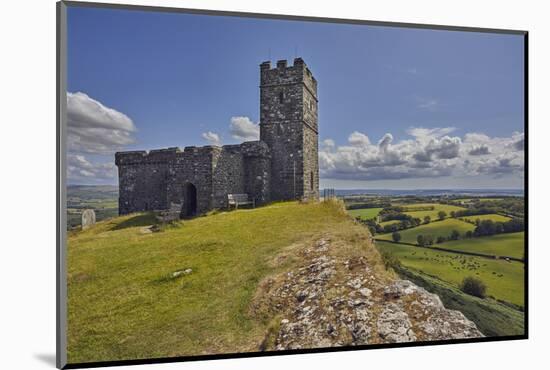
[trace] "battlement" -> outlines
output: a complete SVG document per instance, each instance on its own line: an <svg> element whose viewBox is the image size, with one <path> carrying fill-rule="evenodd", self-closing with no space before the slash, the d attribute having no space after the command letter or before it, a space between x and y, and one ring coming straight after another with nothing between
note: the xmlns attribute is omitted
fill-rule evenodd
<svg viewBox="0 0 550 370"><path fill-rule="evenodd" d="M182 151L179 147L175 147L145 151L133 151L117 152L115 155L115 163L117 166L122 165L157 164L166 164L177 159L184 159L190 157L202 157L211 153L226 152L237 154L242 154L246 156L269 156L269 149L265 143L258 141L250 141L239 144L232 144L221 146L210 145L204 146L187 146Z"/></svg>
<svg viewBox="0 0 550 370"><path fill-rule="evenodd" d="M295 58L292 67L288 65L287 60L278 60L274 69L271 65L271 61L265 61L260 64L261 77L260 78L260 87L266 87L276 85L287 84L304 83L310 90L311 88L313 94L316 95L317 87L317 82L312 73L305 63L302 58Z"/></svg>
<svg viewBox="0 0 550 370"><path fill-rule="evenodd" d="M148 151L133 151L119 152L115 153L115 163L118 167L120 165L143 164L160 164L167 163L173 158L176 153L180 152L180 149L176 147L171 147L173 148L159 149Z"/></svg>

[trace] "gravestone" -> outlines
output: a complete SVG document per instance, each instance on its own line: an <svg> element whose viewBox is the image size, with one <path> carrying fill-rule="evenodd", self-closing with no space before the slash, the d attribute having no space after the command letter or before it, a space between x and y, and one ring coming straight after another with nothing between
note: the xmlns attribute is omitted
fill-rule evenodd
<svg viewBox="0 0 550 370"><path fill-rule="evenodd" d="M93 209L87 209L82 212L82 216L81 221L82 229L84 230L96 223L96 217L95 213Z"/></svg>

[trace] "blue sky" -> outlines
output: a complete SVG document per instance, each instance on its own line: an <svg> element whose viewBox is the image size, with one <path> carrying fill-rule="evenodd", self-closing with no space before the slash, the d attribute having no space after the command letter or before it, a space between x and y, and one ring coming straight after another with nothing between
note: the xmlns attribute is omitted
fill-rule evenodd
<svg viewBox="0 0 550 370"><path fill-rule="evenodd" d="M68 7L68 85L70 113L76 122L69 144L69 183L116 183L116 173L111 166L115 150L150 149L175 146L236 143L248 137L237 132L239 128L254 129L259 113L259 64L265 60L292 59L298 55L304 59L319 82L319 131L322 186L345 188L458 188L521 188L523 181L523 36L511 35L242 18ZM110 124L100 123L93 103L108 111ZM71 112L71 100L76 108Z"/></svg>

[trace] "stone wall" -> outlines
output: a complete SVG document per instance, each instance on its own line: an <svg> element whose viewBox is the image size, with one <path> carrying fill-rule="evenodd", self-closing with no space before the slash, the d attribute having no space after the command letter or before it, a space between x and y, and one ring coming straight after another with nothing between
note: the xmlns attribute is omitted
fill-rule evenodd
<svg viewBox="0 0 550 370"><path fill-rule="evenodd" d="M269 147L265 142L258 141L246 142L241 145L244 161L244 192L254 199L257 205L265 204L271 200L271 159Z"/></svg>
<svg viewBox="0 0 550 370"><path fill-rule="evenodd" d="M305 199L315 200L319 200L319 175L318 152L318 134L311 129L306 128L303 135L304 149L304 174L303 193Z"/></svg>
<svg viewBox="0 0 550 370"><path fill-rule="evenodd" d="M168 204L174 203L181 204L185 207L186 202L190 200L185 198L186 186L194 186L196 190L196 214L201 214L211 209L212 179L212 158L218 148L213 146L197 147L185 147L184 151L178 151L169 163L168 170L167 193ZM192 216L186 215L182 214L182 216Z"/></svg>
<svg viewBox="0 0 550 370"><path fill-rule="evenodd" d="M128 213L160 209L165 209L167 205L167 178L168 164L177 149L175 148L168 148L170 149L155 150L148 153L144 151L117 153L115 158L115 162L118 167L119 173L119 214L123 215Z"/></svg>
<svg viewBox="0 0 550 370"><path fill-rule="evenodd" d="M182 151L177 148L152 151L148 153L144 151L136 152L124 152L116 154L116 163L119 169L119 214L127 214L133 212L168 209L171 205L178 204L182 206L182 216L192 216L186 213L186 207L192 195L196 195L196 205L194 214L201 214L216 208L225 208L227 204L227 193L246 193L259 204L269 202L270 168L269 149L265 143L257 141L237 145L194 147L187 147ZM189 187L193 187L194 191L189 194Z"/></svg>
<svg viewBox="0 0 550 370"><path fill-rule="evenodd" d="M232 193L244 193L244 160L239 145L228 145L219 149L213 159L212 198L212 208L223 208L227 207L227 194Z"/></svg>

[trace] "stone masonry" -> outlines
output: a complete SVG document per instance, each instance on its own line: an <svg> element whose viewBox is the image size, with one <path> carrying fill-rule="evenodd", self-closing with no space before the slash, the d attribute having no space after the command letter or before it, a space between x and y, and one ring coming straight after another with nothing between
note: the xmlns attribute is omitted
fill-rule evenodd
<svg viewBox="0 0 550 370"><path fill-rule="evenodd" d="M292 66L287 66L287 60L278 61L276 67L272 69L270 61L260 64L260 140L247 142L237 145L212 146L158 149L160 150L119 152L114 155L119 174L119 214L153 210L181 209L180 217L187 217L226 207L228 194L245 193L259 205L273 201L301 199L318 201L319 195L318 141L318 117L317 81L301 58L295 58Z"/></svg>

